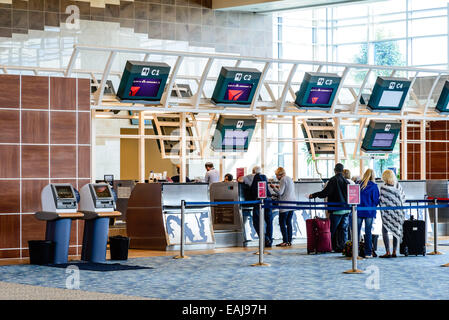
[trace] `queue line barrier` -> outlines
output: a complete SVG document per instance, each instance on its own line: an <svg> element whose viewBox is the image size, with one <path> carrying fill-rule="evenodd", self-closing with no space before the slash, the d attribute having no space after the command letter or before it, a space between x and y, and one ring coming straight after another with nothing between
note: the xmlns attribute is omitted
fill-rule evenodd
<svg viewBox="0 0 449 320"><path fill-rule="evenodd" d="M248 205L259 206L259 249L258 253L259 257L259 262L251 265L254 266L269 266L269 264L264 263L263 259L264 251L264 223L265 219L263 218L262 214L264 214L263 209L263 200L245 201L232 201L210 202L187 202L184 200L181 201L181 228L180 255L174 257L175 259L179 259L190 258L184 254L185 242L185 209L188 207L202 207L206 206L211 207L221 205L233 205L237 204L242 205Z"/></svg>
<svg viewBox="0 0 449 320"><path fill-rule="evenodd" d="M376 207L360 207L356 205L348 205L344 203L330 202L314 202L286 201L266 199L251 201L233 201L211 202L187 202L181 199L181 236L180 255L173 258L189 258L184 254L185 240L185 232L184 228L185 220L185 211L186 207L211 206L235 204L244 205L244 204L259 205L259 215L263 212L262 209L280 209L303 210L347 210L352 212L353 234L353 239L358 239L357 211L374 211L397 210L426 209L435 209L434 230L434 250L431 254L443 254L437 251L438 243L437 231L438 215L438 208L448 208L449 204L438 204L438 202L449 202L449 199L443 198L430 198L423 200L411 200L405 201L411 204L419 202L426 203L434 203L431 205L400 206ZM259 218L259 262L251 266L269 266L269 264L263 262L264 234L264 220L260 215ZM343 272L349 274L359 274L364 272L361 270L357 269L358 249L358 241L353 241L352 269ZM288 206L278 205L283 204L300 204L296 206ZM443 266L449 267L449 263Z"/></svg>

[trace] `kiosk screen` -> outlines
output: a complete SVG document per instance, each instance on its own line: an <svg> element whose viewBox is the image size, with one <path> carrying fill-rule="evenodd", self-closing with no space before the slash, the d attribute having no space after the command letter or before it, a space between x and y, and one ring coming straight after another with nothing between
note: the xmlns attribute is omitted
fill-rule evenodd
<svg viewBox="0 0 449 320"><path fill-rule="evenodd" d="M391 146L396 135L393 133L376 133L374 138L373 140L372 147L389 147Z"/></svg>
<svg viewBox="0 0 449 320"><path fill-rule="evenodd" d="M94 188L97 198L110 198L112 197L108 187L107 185L96 185L98 186L94 186Z"/></svg>
<svg viewBox="0 0 449 320"><path fill-rule="evenodd" d="M73 194L72 189L70 186L55 186L56 194L57 192L57 197L61 199L71 199L75 198Z"/></svg>
<svg viewBox="0 0 449 320"><path fill-rule="evenodd" d="M227 87L226 92L224 99L232 101L247 101L249 98L253 85L254 84L248 83L229 83Z"/></svg>
<svg viewBox="0 0 449 320"><path fill-rule="evenodd" d="M148 97L156 97L158 93L161 83L161 79L145 78L134 78L134 79L130 88L129 96Z"/></svg>
<svg viewBox="0 0 449 320"><path fill-rule="evenodd" d="M318 105L328 104L333 93L334 89L330 88L326 88L312 87L310 91L310 93L307 100L307 103L314 104L320 104Z"/></svg>

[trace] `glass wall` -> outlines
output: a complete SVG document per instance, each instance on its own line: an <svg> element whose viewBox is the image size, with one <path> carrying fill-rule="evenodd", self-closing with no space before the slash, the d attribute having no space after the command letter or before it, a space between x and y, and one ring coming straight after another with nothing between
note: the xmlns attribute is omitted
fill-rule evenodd
<svg viewBox="0 0 449 320"><path fill-rule="evenodd" d="M275 57L287 59L291 58L317 61L385 65L397 65L433 68L449 68L448 49L448 19L449 5L447 0L390 0L363 4L354 4L277 13L273 18L274 26L273 30L275 49ZM396 144L395 151L386 159L364 159L365 166L373 167L378 175L386 168L399 168L399 143ZM309 177L316 176L315 166L303 142L300 147L300 177ZM354 145L349 143L345 145L348 150L346 159L342 161L355 175L359 174L360 160L352 158ZM333 160L320 160L317 166L323 176L332 175ZM348 75L348 80L356 82L363 81L364 74ZM354 137L354 128L341 128L345 136Z"/></svg>

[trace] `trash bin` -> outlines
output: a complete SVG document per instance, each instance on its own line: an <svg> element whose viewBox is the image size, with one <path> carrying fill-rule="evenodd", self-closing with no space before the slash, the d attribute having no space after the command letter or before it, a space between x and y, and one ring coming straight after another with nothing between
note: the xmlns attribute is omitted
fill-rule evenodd
<svg viewBox="0 0 449 320"><path fill-rule="evenodd" d="M127 260L128 257L129 239L128 237L118 236L112 236L114 237L109 237L110 253L110 259L113 260Z"/></svg>
<svg viewBox="0 0 449 320"><path fill-rule="evenodd" d="M48 240L29 240L28 243L29 248L30 264L40 265L44 265L53 263L54 257L54 252L55 242Z"/></svg>

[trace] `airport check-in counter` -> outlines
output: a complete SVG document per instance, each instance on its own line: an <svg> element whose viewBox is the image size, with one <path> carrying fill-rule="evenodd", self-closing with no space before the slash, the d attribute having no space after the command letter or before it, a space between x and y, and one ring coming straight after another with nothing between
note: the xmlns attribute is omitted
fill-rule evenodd
<svg viewBox="0 0 449 320"><path fill-rule="evenodd" d="M138 183L134 188L129 199L127 213L127 234L130 239L130 248L139 249L172 250L179 250L181 229L181 200L188 202L209 202L209 195L208 184L202 183ZM207 249L214 248L215 241L213 232L210 206L196 206L191 208L187 207L185 211L185 240L186 249Z"/></svg>
<svg viewBox="0 0 449 320"><path fill-rule="evenodd" d="M449 198L449 184L448 180L427 180L427 194L429 197L440 198ZM449 235L449 208L438 208L438 235L445 236ZM432 223L433 223L434 214L433 213L434 209L428 209L431 211Z"/></svg>

